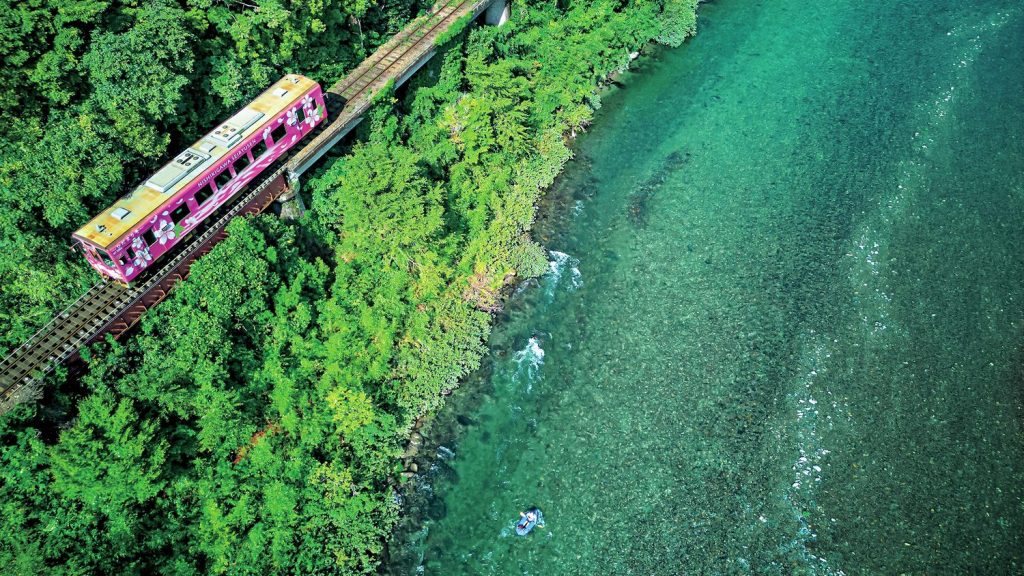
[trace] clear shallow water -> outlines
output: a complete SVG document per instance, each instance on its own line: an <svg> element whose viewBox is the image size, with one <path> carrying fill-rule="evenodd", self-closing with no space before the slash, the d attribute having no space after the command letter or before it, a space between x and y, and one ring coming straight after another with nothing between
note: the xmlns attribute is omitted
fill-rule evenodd
<svg viewBox="0 0 1024 576"><path fill-rule="evenodd" d="M703 8L700 36L687 47L645 59L623 89L609 96L593 130L578 142L577 158L551 192L538 232L552 251L552 272L517 295L493 336L485 368L458 392L440 419L425 430L430 448L407 504L410 513L391 544L393 574L699 574L1024 573L1024 145L1024 5L1008 1L959 2L809 3L784 0L759 4L724 0ZM524 539L511 535L518 510L541 506L548 526Z"/></svg>

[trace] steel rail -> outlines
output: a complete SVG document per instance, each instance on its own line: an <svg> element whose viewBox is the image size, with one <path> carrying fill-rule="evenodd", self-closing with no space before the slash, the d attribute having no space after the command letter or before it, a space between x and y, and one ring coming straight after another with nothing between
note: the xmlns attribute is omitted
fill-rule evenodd
<svg viewBox="0 0 1024 576"><path fill-rule="evenodd" d="M175 271L182 262L189 258L211 238L223 230L232 219L284 172L285 168L280 162L278 167L263 178L259 185L249 188L241 195L235 198L229 208L191 239L185 247L163 263L156 273L149 275L145 282L129 287L113 282L101 281L96 284L31 338L8 355L0 366L3 388L0 392L0 404L6 403L24 386L41 379L78 352L79 347L103 333L122 312L134 305Z"/></svg>
<svg viewBox="0 0 1024 576"><path fill-rule="evenodd" d="M253 202L273 183L286 173L289 163L323 144L316 139L340 118L340 114L322 123L309 135L313 138L301 149L276 162L276 168L264 175L258 185L243 189L243 193L232 200L229 208L192 233L189 242L154 273L149 274L144 282L128 287L105 279L96 283L39 330L0 361L0 413L7 410L24 387L40 381L58 366L79 353L81 346L98 338L109 331L112 325L140 304L144 311L166 297L166 291L148 306L142 302L150 293L160 291L160 285L174 275L182 279L201 250L209 248L216 235L223 234L228 223ZM446 0L444 4L418 19L415 26L406 27L327 92L342 98L342 102L327 102L331 108L340 108L340 112L371 90L377 81L439 28L447 23L467 5L472 4L474 12L492 0ZM138 321L138 316L133 320L121 320L120 334ZM366 110L364 104L348 112L354 117ZM419 61L419 57L400 71L396 78ZM378 72L364 82L372 71Z"/></svg>
<svg viewBox="0 0 1024 576"><path fill-rule="evenodd" d="M362 62L349 74L329 88L328 92L341 96L352 85L359 81L368 73L376 67L378 63L388 57L395 49L404 44L405 40L420 30L433 18L443 10L460 0L446 0L443 6L433 7L431 12L414 20L415 26L408 26L394 36ZM386 53L382 50L393 44L393 45Z"/></svg>
<svg viewBox="0 0 1024 576"><path fill-rule="evenodd" d="M410 52L432 33L445 23L465 5L474 3L473 0L464 0L460 2L448 2L443 7L432 13L425 19L425 23L444 12L448 7L453 7L424 33L411 43L404 43L405 38L399 42L382 57L377 63L388 62L376 75L350 96L344 95L353 85L357 85L365 78L365 74L361 75L359 81L344 88L339 92L335 92L336 86L332 86L328 91L343 97L347 102L357 99L394 65ZM388 61L395 50L403 46L407 48L400 54ZM408 35L406 39L421 31L423 27L419 27ZM369 70L377 69L376 63Z"/></svg>
<svg viewBox="0 0 1024 576"><path fill-rule="evenodd" d="M431 35L443 25L451 23L455 15L461 16L472 13L479 14L482 7L490 4L494 0L463 0L457 4L450 2L427 16L414 32L422 32L425 25L444 12L443 16L438 19L410 45L403 41L412 36L412 32L385 52L386 44L374 53L383 55L359 74L360 82L371 71L378 69L377 74L347 98L337 92L341 86L345 92L355 85L347 77L328 89L327 93L341 97L344 107L348 109L332 119L322 132L318 132L308 144L297 154L289 159L289 171L302 171L307 161L314 162L322 155L324 150L334 145L344 135L337 132L345 130L352 120L358 118L369 108L371 100L367 98L359 100L365 93L373 88L375 83L398 62L419 46L423 40L428 39L432 42ZM402 68L394 77L399 77L412 68L431 50L426 50L412 62ZM404 46L406 49L392 59L394 52ZM386 61L386 67L380 68L376 65ZM470 10L462 11L467 6L471 6Z"/></svg>

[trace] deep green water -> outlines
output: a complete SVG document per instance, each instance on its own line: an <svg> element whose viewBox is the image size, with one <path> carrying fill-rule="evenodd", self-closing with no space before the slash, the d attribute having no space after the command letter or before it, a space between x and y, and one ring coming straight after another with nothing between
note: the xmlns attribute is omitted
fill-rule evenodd
<svg viewBox="0 0 1024 576"><path fill-rule="evenodd" d="M520 289L494 332L485 369L455 394L443 415L426 430L428 449L406 503L409 513L391 545L390 573L447 575L894 574L1024 574L1024 39L1024 4L1010 0L956 1L822 2L721 0L702 9L699 36L685 47L643 58L621 89L609 94L592 130L577 142L577 157L550 193L538 230L552 253L552 274ZM548 526L524 538L509 535L518 511L530 505L542 507Z"/></svg>

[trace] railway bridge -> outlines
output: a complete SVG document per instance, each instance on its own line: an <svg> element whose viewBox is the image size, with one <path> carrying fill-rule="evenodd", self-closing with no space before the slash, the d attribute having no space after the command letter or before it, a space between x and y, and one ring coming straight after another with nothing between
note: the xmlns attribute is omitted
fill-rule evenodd
<svg viewBox="0 0 1024 576"><path fill-rule="evenodd" d="M327 121L321 124L306 144L273 165L218 215L210 218L194 231L189 241L145 279L130 287L104 279L98 282L0 362L0 415L19 403L41 397L44 378L57 367L78 357L81 348L110 335L116 339L136 324L144 313L164 299L173 286L188 275L191 264L226 236L225 226L236 216L263 212L274 202L295 199L300 177L359 123L372 104L374 95L391 82L399 87L435 55L438 38L457 23L480 18L488 25L502 25L509 16L508 0L439 0L430 11L412 22L326 91Z"/></svg>

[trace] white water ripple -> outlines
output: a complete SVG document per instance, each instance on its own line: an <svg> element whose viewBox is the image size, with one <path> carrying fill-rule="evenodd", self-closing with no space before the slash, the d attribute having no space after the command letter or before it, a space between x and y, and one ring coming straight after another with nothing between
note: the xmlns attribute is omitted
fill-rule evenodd
<svg viewBox="0 0 1024 576"><path fill-rule="evenodd" d="M580 261L576 258L563 252L550 250L549 270L546 276L545 291L548 301L552 300L559 286L563 284L563 279L566 279L565 289L570 292L578 290L583 284L582 277L579 267ZM568 270L568 278L565 277Z"/></svg>
<svg viewBox="0 0 1024 576"><path fill-rule="evenodd" d="M544 361L545 352L540 345L540 341L538 337L534 336L529 339L525 348L516 352L513 358L515 365L515 371L513 377L513 381L518 384L525 381L527 394L532 392L533 384L541 378L540 369Z"/></svg>
<svg viewBox="0 0 1024 576"><path fill-rule="evenodd" d="M827 363L831 357L828 346L829 338L812 331L804 336L807 341L802 345L801 370L794 391L790 396L795 408L798 457L792 465L792 483L783 498L791 508L796 526L796 533L792 540L780 547L784 551L796 551L802 558L809 574L823 574L831 576L841 576L845 572L829 565L825 559L812 553L807 545L817 539L816 527L809 521L809 513L817 508L815 497L825 471L830 450L824 447L822 437L824 429L833 428L833 417L849 418L847 401L834 394L827 384L829 368Z"/></svg>

